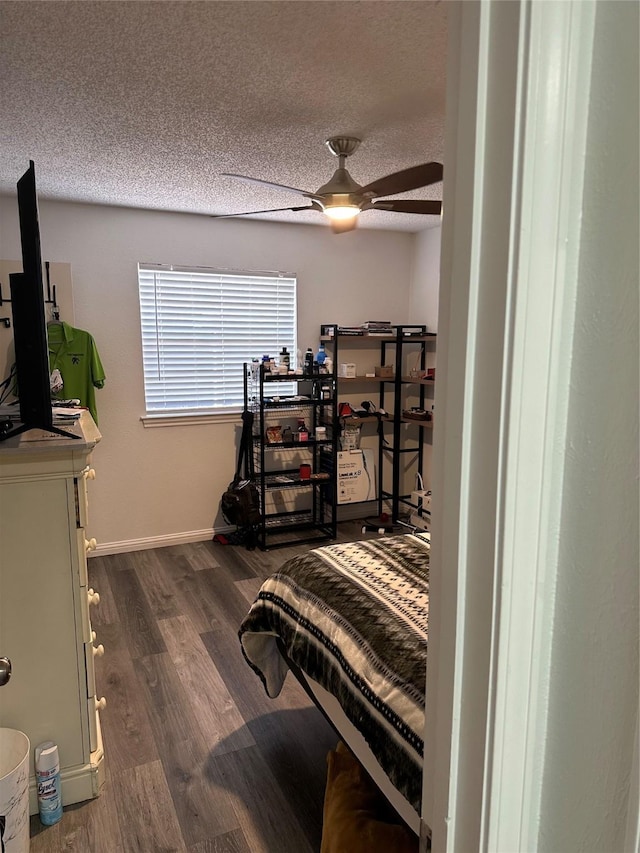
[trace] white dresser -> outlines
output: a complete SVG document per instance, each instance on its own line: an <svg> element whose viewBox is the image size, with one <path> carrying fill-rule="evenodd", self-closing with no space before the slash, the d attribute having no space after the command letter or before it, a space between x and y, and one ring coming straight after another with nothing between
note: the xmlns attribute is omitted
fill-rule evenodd
<svg viewBox="0 0 640 853"><path fill-rule="evenodd" d="M104 779L103 753L98 711L106 702L95 694L94 656L103 651L91 629L90 608L99 602L99 594L88 587L87 552L96 546L88 536L87 482L96 475L90 466L91 452L102 436L88 413L84 413L73 429L81 438L36 438L44 433L33 431L0 443L0 655L11 659L12 677L0 690L0 725L25 731L31 742L30 812L38 812L33 767L33 748L42 741L54 740L59 748L64 806L97 796Z"/></svg>

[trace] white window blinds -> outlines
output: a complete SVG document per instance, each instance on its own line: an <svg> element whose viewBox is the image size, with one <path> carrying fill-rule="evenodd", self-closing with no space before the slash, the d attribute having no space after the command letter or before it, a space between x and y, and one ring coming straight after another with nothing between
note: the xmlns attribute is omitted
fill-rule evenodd
<svg viewBox="0 0 640 853"><path fill-rule="evenodd" d="M296 278L291 274L235 272L146 264L139 264L138 269L146 407L147 413L186 414L237 410L243 406L243 363L266 354L276 358L284 345L290 353L296 353Z"/></svg>

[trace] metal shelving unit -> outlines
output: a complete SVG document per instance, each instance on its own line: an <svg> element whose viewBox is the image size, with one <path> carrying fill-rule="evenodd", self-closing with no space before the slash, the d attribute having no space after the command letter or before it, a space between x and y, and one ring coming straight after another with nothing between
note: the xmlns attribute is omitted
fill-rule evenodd
<svg viewBox="0 0 640 853"><path fill-rule="evenodd" d="M413 507L410 494L402 491L403 466L406 458L417 473L423 471L425 441L430 441L433 427L433 419L421 420L403 415L407 393L413 392L417 398L416 408L424 410L433 393L435 380L422 378L427 366L428 352L435 352L436 334L427 332L425 325L394 325L392 334L367 333L359 334L341 333L338 324L323 324L320 338L331 351L338 389L376 384L380 409L387 412L387 416L361 417L354 419L359 423L379 422L378 463L378 512L382 513L385 503L390 506L392 522L399 522L403 507L409 512ZM379 353L381 366L394 363L396 373L390 377L375 377L360 375L353 378L337 376L341 347L351 350L376 347ZM335 431L339 432L341 425L336 406ZM415 429L404 428L409 424L413 425ZM412 366L411 371L407 368L410 361Z"/></svg>
<svg viewBox="0 0 640 853"><path fill-rule="evenodd" d="M326 458L334 459L330 471L335 472L337 437L335 430L336 386L335 373L304 376L291 373L284 375L270 373L261 365L253 374L251 366L244 364L244 407L253 413L253 466L261 501L262 519L258 534L258 545L262 550L293 544L314 543L336 538L336 473L326 473ZM303 440L298 439L295 422L304 417L309 436ZM310 465L310 478L301 477L301 464ZM317 437L317 427L326 428L326 437ZM274 436L273 430L280 426L280 436Z"/></svg>

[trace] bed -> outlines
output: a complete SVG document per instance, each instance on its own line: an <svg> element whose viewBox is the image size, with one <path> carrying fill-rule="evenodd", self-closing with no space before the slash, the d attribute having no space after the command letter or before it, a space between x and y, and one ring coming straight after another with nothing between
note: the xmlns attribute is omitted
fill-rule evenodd
<svg viewBox="0 0 640 853"><path fill-rule="evenodd" d="M408 825L419 834L422 776L427 641L428 637L429 533L414 533L320 547L290 559L264 583L238 631L244 657L262 681L269 697L278 696L289 668L305 683L308 691Z"/></svg>

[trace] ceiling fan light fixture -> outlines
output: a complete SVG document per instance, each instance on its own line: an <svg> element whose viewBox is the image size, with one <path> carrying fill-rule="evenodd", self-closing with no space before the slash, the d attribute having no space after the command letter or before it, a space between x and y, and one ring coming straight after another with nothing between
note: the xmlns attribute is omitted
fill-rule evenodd
<svg viewBox="0 0 640 853"><path fill-rule="evenodd" d="M335 221L343 221L355 218L360 212L360 208L356 205L339 204L334 206L324 206L324 213L331 219Z"/></svg>
<svg viewBox="0 0 640 853"><path fill-rule="evenodd" d="M252 177L231 173L222 173L226 176L301 195L311 202L303 206L296 206L228 215L238 216L285 211L311 210L325 213L330 221L332 231L337 234L353 230L357 227L359 211L376 210L434 216L443 214L441 201L427 200L395 199L386 197L429 186L443 180L443 165L437 162L424 163L395 172L362 186L353 179L345 167L345 160L359 147L360 141L357 137L338 136L326 139L326 147L339 159L339 164L330 180L313 192Z"/></svg>

